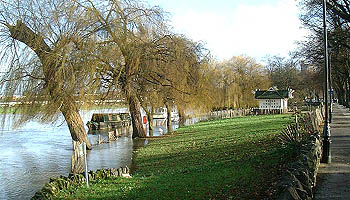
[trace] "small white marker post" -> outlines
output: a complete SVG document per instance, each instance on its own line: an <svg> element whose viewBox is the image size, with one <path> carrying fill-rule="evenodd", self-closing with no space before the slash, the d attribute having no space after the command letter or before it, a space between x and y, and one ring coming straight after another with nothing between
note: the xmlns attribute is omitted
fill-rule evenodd
<svg viewBox="0 0 350 200"><path fill-rule="evenodd" d="M87 189L89 187L88 182L88 172L87 161L86 148L86 144L87 143L83 142L83 149L84 159L85 171L86 185Z"/></svg>

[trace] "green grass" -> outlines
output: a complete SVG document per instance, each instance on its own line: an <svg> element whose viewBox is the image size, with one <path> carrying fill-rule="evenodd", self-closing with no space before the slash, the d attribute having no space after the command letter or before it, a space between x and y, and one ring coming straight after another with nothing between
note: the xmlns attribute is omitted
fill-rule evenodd
<svg viewBox="0 0 350 200"><path fill-rule="evenodd" d="M281 147L277 141L277 136L284 127L293 121L290 115L273 115L271 116L256 116L205 122L182 128L177 130L173 137L167 137L153 141L145 147L138 150L136 158L136 170L131 179L114 178L106 180L100 180L92 183L90 187L73 188L61 192L58 197L62 199L180 199L269 199L274 197L274 186L278 180L285 164L291 162L295 157L296 150Z"/></svg>

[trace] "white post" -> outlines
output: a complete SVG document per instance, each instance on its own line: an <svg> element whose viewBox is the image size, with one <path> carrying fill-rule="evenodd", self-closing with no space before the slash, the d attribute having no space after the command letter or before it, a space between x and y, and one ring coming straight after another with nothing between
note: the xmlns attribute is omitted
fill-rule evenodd
<svg viewBox="0 0 350 200"><path fill-rule="evenodd" d="M89 187L88 182L88 173L87 160L86 145L85 141L84 143L83 141L83 149L84 159L85 171L86 185L88 187Z"/></svg>

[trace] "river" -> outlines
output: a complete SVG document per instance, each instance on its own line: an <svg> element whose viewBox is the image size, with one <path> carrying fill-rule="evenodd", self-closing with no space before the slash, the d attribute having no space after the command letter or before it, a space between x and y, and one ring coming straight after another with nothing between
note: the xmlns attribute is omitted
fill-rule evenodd
<svg viewBox="0 0 350 200"><path fill-rule="evenodd" d="M10 126L12 120L8 120L0 130L0 200L15 199L29 199L48 182L50 177L56 177L62 175L66 176L71 172L72 140L67 126L61 116L56 124L43 124L33 121L28 122L24 126L14 129ZM87 159L88 161L88 170L95 170L101 168L116 168L126 166L130 167L133 153L135 146L141 146L148 141L142 140L134 140L130 137L121 137L116 141L95 146L88 153ZM155 136L167 133L164 123L157 122L153 134ZM90 121L92 114L97 111L86 111L81 114L85 125L89 119ZM98 110L98 112L127 112L125 108L114 110ZM96 135L89 135L89 139L92 144L96 143ZM178 127L175 123L172 128L175 129Z"/></svg>

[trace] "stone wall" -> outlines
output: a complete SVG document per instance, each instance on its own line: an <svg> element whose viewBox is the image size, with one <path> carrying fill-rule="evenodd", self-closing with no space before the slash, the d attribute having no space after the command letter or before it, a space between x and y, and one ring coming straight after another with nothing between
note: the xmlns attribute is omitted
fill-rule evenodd
<svg viewBox="0 0 350 200"><path fill-rule="evenodd" d="M68 188L72 186L77 187L82 186L86 184L85 175L84 173L74 174L72 173L67 176L68 177L62 176L55 178L50 178L49 183L45 184L45 186L38 192L32 197L32 200L53 199L60 191ZM128 178L132 177L129 174L130 171L128 167L123 167L125 168L121 168L115 169L114 168L108 169L101 169L94 171L89 171L88 174L88 178L89 182L93 182L94 180L101 179L105 179L111 177L124 177Z"/></svg>
<svg viewBox="0 0 350 200"><path fill-rule="evenodd" d="M228 109L230 110L225 110L213 111L208 114L205 115L207 119L213 120L216 119L223 119L230 118L247 116L252 115L262 115L277 114L281 114L286 113L282 110L278 109L273 109L269 110L265 109L266 110L258 109Z"/></svg>
<svg viewBox="0 0 350 200"><path fill-rule="evenodd" d="M252 110L250 109L231 109L229 110L225 110L213 111L209 113L207 118L212 120L215 119L222 119L229 118L240 117L250 115Z"/></svg>
<svg viewBox="0 0 350 200"><path fill-rule="evenodd" d="M319 130L323 120L319 110L309 113L311 120L312 125L315 132L311 135L308 143L302 145L301 149L301 153L298 157L297 161L291 164L283 175L281 180L277 187L279 195L277 199L282 200L313 199L314 188L316 184L316 178L318 169L320 162L322 151L322 143Z"/></svg>

